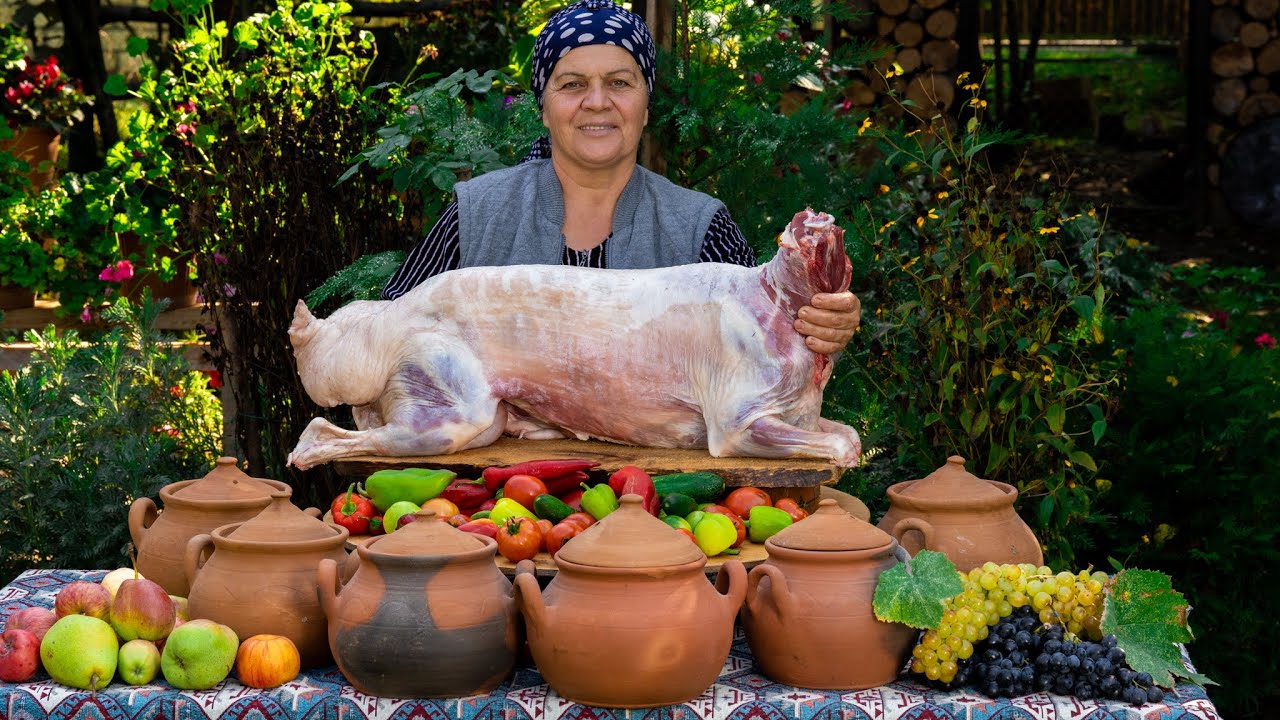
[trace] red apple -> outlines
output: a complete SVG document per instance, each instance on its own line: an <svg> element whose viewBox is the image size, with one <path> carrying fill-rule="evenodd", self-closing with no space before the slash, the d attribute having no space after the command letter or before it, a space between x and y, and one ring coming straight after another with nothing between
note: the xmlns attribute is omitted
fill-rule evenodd
<svg viewBox="0 0 1280 720"><path fill-rule="evenodd" d="M173 601L162 586L151 580L142 578L122 581L110 606L110 622L119 637L125 641L140 639L155 641L166 637L173 628L176 617Z"/></svg>
<svg viewBox="0 0 1280 720"><path fill-rule="evenodd" d="M76 614L86 615L104 621L109 621L111 602L111 596L109 590L98 583L85 581L73 581L61 589L55 599L55 612L58 618Z"/></svg>
<svg viewBox="0 0 1280 720"><path fill-rule="evenodd" d="M15 683L24 682L34 676L40 667L40 642L32 631L21 629L6 629L0 636L0 681Z"/></svg>
<svg viewBox="0 0 1280 720"><path fill-rule="evenodd" d="M43 639L44 635L56 620L57 616L54 611L44 607L28 607L18 611L8 617L3 629L23 629L32 632L36 637L38 641Z"/></svg>

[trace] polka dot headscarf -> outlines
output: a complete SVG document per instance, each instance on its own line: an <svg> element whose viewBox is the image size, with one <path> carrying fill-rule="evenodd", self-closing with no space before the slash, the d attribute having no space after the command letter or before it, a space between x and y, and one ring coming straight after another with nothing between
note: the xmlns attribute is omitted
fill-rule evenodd
<svg viewBox="0 0 1280 720"><path fill-rule="evenodd" d="M571 50L585 45L606 44L621 47L632 55L641 69L651 98L654 87L655 48L650 31L641 17L615 4L610 0L583 0L561 10L548 22L535 43L532 73L532 90L541 108L543 94L552 71L558 60Z"/></svg>

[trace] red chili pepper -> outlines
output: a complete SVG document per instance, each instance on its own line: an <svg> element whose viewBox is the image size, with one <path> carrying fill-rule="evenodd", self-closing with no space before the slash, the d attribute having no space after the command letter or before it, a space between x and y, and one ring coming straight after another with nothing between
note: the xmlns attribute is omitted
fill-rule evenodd
<svg viewBox="0 0 1280 720"><path fill-rule="evenodd" d="M477 508L484 502L494 497L494 493L487 488L483 480L476 480L456 479L442 492L440 496L454 503L462 512L469 513Z"/></svg>
<svg viewBox="0 0 1280 720"><path fill-rule="evenodd" d="M581 485L589 480L589 475L584 471L580 470L543 480L546 487L548 494L557 495L576 489L581 489Z"/></svg>
<svg viewBox="0 0 1280 720"><path fill-rule="evenodd" d="M493 467L487 468L482 472L486 487L493 491L501 487L507 479L518 474L525 474L544 479L556 477L580 470L586 470L597 466L599 462L573 459L557 459L553 460L544 460L528 461L505 467Z"/></svg>
<svg viewBox="0 0 1280 720"><path fill-rule="evenodd" d="M640 468L632 465L628 465L621 468L610 475L608 482L610 486L619 497L624 493L623 489L626 483L629 479L642 477L651 480L650 476Z"/></svg>
<svg viewBox="0 0 1280 720"><path fill-rule="evenodd" d="M496 506L497 500L496 498L491 498L481 503L472 514L476 512L487 510L492 510Z"/></svg>
<svg viewBox="0 0 1280 720"><path fill-rule="evenodd" d="M349 486L347 493L335 497L331 505L331 511L334 523L345 528L353 535L363 535L369 532L371 518L376 514L376 510L369 499L354 493L354 483Z"/></svg>

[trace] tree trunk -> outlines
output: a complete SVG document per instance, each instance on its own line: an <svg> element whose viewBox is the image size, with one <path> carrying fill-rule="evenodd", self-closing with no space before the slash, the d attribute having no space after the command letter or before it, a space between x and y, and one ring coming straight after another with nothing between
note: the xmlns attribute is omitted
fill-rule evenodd
<svg viewBox="0 0 1280 720"><path fill-rule="evenodd" d="M955 13L947 9L939 9L930 14L926 19L924 25L925 30L931 37L951 40L956 32L958 21Z"/></svg>
<svg viewBox="0 0 1280 720"><path fill-rule="evenodd" d="M1268 28L1264 23L1258 22L1251 22L1241 25L1239 32L1239 37L1241 44L1248 48L1259 48L1266 44L1271 38L1271 34Z"/></svg>
<svg viewBox="0 0 1280 720"><path fill-rule="evenodd" d="M1212 105L1215 111L1224 116L1234 115L1239 109L1248 94L1248 90L1243 80L1236 78L1227 78L1216 82L1213 89Z"/></svg>
<svg viewBox="0 0 1280 720"><path fill-rule="evenodd" d="M959 54L959 47L954 41L938 39L929 41L924 44L921 52L921 56L924 63L937 72L946 72L954 69L957 65Z"/></svg>
<svg viewBox="0 0 1280 720"><path fill-rule="evenodd" d="M111 97L102 89L107 77L99 28L99 0L56 0L65 33L63 49L68 72L81 80L84 92L93 98L94 105L86 114L86 120L72 127L68 134L68 169L82 173L100 168L103 164L93 120L95 116L104 147L111 147L118 139L118 130Z"/></svg>
<svg viewBox="0 0 1280 720"><path fill-rule="evenodd" d="M1274 20L1280 11L1280 0L1244 0L1243 5L1246 13L1251 17L1260 20Z"/></svg>
<svg viewBox="0 0 1280 720"><path fill-rule="evenodd" d="M922 62L922 56L920 50L910 47L900 50L896 57L896 61L905 73L911 73L920 67Z"/></svg>
<svg viewBox="0 0 1280 720"><path fill-rule="evenodd" d="M906 98L914 103L917 107L916 112L925 118L930 118L943 113L950 109L954 101L955 95L955 84L949 76L941 73L924 73L913 79L906 91Z"/></svg>
<svg viewBox="0 0 1280 720"><path fill-rule="evenodd" d="M908 9L910 4L909 0L878 0L878 6L882 14L890 16L897 16L905 13Z"/></svg>
<svg viewBox="0 0 1280 720"><path fill-rule="evenodd" d="M1236 40L1242 23L1239 13L1235 7L1220 7L1213 10L1210 16L1210 36L1219 43L1228 43Z"/></svg>
<svg viewBox="0 0 1280 720"><path fill-rule="evenodd" d="M1257 72L1263 75L1269 75L1280 73L1280 40L1272 40L1258 52L1255 62Z"/></svg>
<svg viewBox="0 0 1280 720"><path fill-rule="evenodd" d="M899 22L894 30L893 37L898 44L904 47L914 47L920 44L924 36L924 30L919 23L912 21Z"/></svg>

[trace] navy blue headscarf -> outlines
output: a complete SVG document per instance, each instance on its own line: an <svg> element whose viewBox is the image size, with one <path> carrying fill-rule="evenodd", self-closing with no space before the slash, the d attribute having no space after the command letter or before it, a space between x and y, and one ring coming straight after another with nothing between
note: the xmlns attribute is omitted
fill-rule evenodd
<svg viewBox="0 0 1280 720"><path fill-rule="evenodd" d="M532 90L541 108L544 90L556 63L571 50L581 46L604 44L621 47L632 55L642 71L651 98L654 90L655 60L655 47L650 31L641 17L607 0L582 0L556 13L538 36L533 53Z"/></svg>

